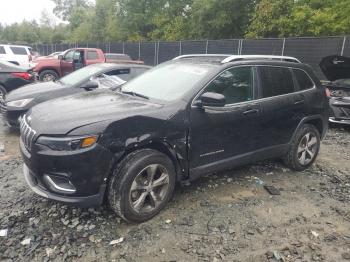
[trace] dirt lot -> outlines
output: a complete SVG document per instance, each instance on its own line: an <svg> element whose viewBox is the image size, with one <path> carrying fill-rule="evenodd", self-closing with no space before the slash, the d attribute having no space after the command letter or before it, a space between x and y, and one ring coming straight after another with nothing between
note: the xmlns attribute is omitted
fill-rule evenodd
<svg viewBox="0 0 350 262"><path fill-rule="evenodd" d="M323 144L320 157L314 167L303 173L292 172L277 161L266 162L208 176L201 179L187 187L178 187L173 200L163 212L151 221L139 225L127 224L123 222L105 207L97 209L82 209L70 207L44 199L33 194L27 187L21 173L21 159L18 152L18 134L10 132L0 124L0 261L249 261L345 261L350 259L350 130L337 127L332 128ZM280 190L280 195L272 196L264 189L264 185L272 185ZM1 150L1 143L6 146Z"/></svg>

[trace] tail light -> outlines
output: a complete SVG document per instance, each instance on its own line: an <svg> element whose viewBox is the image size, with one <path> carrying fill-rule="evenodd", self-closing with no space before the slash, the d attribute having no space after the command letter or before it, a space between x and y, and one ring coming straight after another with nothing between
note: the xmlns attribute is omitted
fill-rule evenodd
<svg viewBox="0 0 350 262"><path fill-rule="evenodd" d="M328 98L332 98L330 97L332 96L330 90L327 88L325 88L325 93Z"/></svg>
<svg viewBox="0 0 350 262"><path fill-rule="evenodd" d="M13 74L13 76L27 80L31 80L33 77L32 75L26 72L22 72L18 73L11 73L12 76Z"/></svg>

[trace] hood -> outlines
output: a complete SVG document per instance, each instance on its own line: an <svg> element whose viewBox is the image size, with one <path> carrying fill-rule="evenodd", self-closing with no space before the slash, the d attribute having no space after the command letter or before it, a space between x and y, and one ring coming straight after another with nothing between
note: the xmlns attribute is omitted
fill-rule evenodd
<svg viewBox="0 0 350 262"><path fill-rule="evenodd" d="M6 100L7 102L29 98L37 98L41 96L45 96L49 93L51 93L68 87L66 86L56 82L44 82L42 83L36 83L24 86L15 90L11 92L6 96Z"/></svg>
<svg viewBox="0 0 350 262"><path fill-rule="evenodd" d="M320 63L320 67L322 71L329 81L335 81L341 79L350 79L350 58L342 56L332 55L334 56L329 56L322 59Z"/></svg>
<svg viewBox="0 0 350 262"><path fill-rule="evenodd" d="M153 103L147 100L140 99L108 90L96 91L78 94L44 102L32 108L28 115L29 119L29 123L38 134L57 135L67 134L77 128L101 122L114 121L138 114L142 115L150 111L158 110L162 105Z"/></svg>

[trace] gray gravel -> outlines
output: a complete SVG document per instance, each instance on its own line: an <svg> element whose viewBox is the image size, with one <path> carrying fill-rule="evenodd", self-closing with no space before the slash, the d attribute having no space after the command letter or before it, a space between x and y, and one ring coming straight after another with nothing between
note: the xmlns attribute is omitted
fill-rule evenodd
<svg viewBox="0 0 350 262"><path fill-rule="evenodd" d="M172 201L162 213L151 221L137 225L124 223L105 206L97 209L81 209L67 206L35 196L27 187L21 173L22 162L17 149L18 134L9 132L5 127L0 127L0 144L4 145L4 152L0 154L0 261L345 261L350 260L350 145L350 129L335 127L331 129L327 138L323 143L321 154L317 162L311 169L301 173L294 172L286 168L278 161L265 162L207 176L186 187L178 187ZM264 189L264 185L270 185L280 190L280 195L272 196Z"/></svg>

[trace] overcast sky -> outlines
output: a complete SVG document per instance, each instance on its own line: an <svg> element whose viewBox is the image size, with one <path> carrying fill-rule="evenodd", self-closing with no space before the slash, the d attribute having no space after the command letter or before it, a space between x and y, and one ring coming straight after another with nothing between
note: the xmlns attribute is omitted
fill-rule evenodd
<svg viewBox="0 0 350 262"><path fill-rule="evenodd" d="M10 24L23 21L23 19L30 20L36 19L34 20L40 21L41 14L43 10L47 10L49 14L52 14L52 10L54 6L53 2L49 0L0 0L0 24Z"/></svg>

